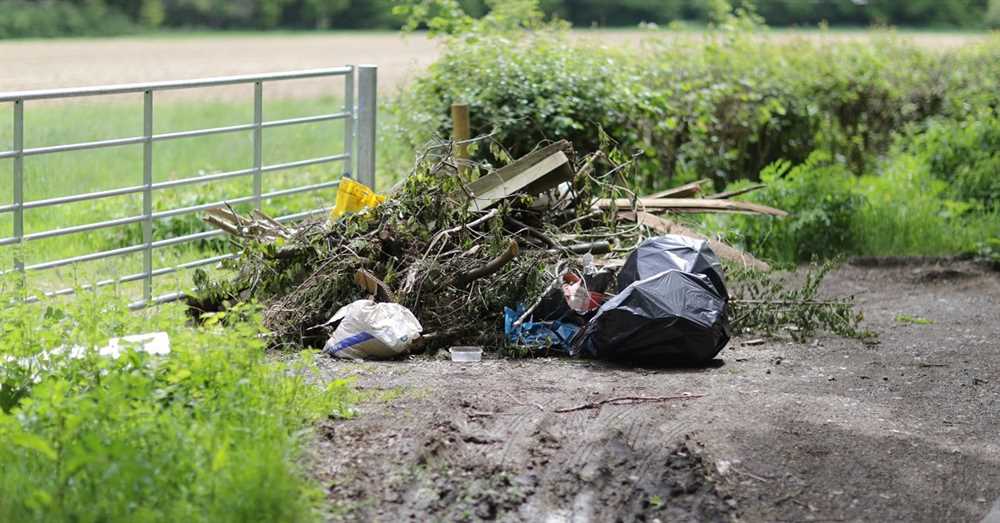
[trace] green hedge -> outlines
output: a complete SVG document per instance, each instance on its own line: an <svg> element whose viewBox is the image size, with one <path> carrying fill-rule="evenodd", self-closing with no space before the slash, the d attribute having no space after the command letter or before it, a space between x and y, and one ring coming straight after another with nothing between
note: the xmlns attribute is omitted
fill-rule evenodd
<svg viewBox="0 0 1000 523"><path fill-rule="evenodd" d="M440 26L456 33L444 38L445 53L402 95L396 107L401 138L414 147L450 132L449 106L456 101L470 104L474 134L490 134L514 156L528 152L542 141L566 138L586 152L597 149L605 133L637 159L633 188L642 193L708 176L719 189L742 180L764 179L770 186L751 198L792 212L785 220L737 217L708 218L705 222L754 253L777 261L796 262L845 254L944 254L975 250L988 238L1000 236L1000 214L995 203L1000 192L1000 96L995 79L1000 77L1000 37L952 50L928 50L907 44L889 32L872 34L866 42L838 43L814 39L775 41L748 16L726 16L703 37L652 33L639 49L601 47L578 40L532 17L505 10L474 22L441 20ZM478 149L479 160L499 163L490 147Z"/></svg>
<svg viewBox="0 0 1000 523"><path fill-rule="evenodd" d="M780 159L801 163L815 150L827 150L859 174L871 167L874 156L887 150L895 131L933 116L964 118L981 111L996 111L1000 97L993 80L1000 76L1000 39L947 52L921 50L896 40L891 33L873 36L870 42L833 44L808 40L780 43L769 42L752 33L718 31L703 39L652 36L640 51L603 48L573 41L565 34L543 32L517 38L506 34L447 39L445 54L403 94L398 110L405 139L415 146L435 135L448 136L450 103L469 102L474 132L483 134L496 130L498 140L520 155L542 140L569 139L585 149L595 147L599 127L621 142L623 148L642 152L640 188L652 189L694 177L711 177L720 183L757 176L762 168Z"/></svg>
<svg viewBox="0 0 1000 523"><path fill-rule="evenodd" d="M1000 204L1000 120L995 113L988 113L958 121L936 120L928 123L926 131L902 146L921 160L932 176L949 183L947 194L954 199L973 202L987 208L993 208Z"/></svg>

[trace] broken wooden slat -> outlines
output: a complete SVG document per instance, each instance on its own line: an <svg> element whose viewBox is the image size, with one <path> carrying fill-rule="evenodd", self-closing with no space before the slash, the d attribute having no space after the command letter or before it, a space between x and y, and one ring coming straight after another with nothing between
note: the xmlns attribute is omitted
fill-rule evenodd
<svg viewBox="0 0 1000 523"><path fill-rule="evenodd" d="M520 192L533 182L563 166L568 165L568 159L565 154L559 151L521 172L508 180L502 180L493 185L483 192L473 192L474 198L470 204L470 211L481 211L490 207L500 200L507 197Z"/></svg>
<svg viewBox="0 0 1000 523"><path fill-rule="evenodd" d="M712 182L706 178L697 181L661 191L645 196L647 198L685 198L694 196L701 192L702 192L702 185Z"/></svg>
<svg viewBox="0 0 1000 523"><path fill-rule="evenodd" d="M251 215L256 218L270 224L277 229L287 234L291 233L288 228L273 218L259 210L255 209L251 211Z"/></svg>
<svg viewBox="0 0 1000 523"><path fill-rule="evenodd" d="M469 104L452 103L451 111L453 126L453 133L452 137L455 144L454 156L459 169L459 174L464 175L468 170L468 163L469 157L468 146L468 142L471 138Z"/></svg>
<svg viewBox="0 0 1000 523"><path fill-rule="evenodd" d="M742 189L724 192L711 195L706 197L708 199L727 199L752 192L766 187L766 184L756 184Z"/></svg>
<svg viewBox="0 0 1000 523"><path fill-rule="evenodd" d="M728 212L750 214L758 214L782 217L788 216L787 212L763 205L747 202L727 200L680 198L640 198L635 201L625 198L617 199L601 199L596 201L594 206L603 209L614 207L622 209L631 209L634 203L636 209L659 210L678 212L709 213L723 213Z"/></svg>
<svg viewBox="0 0 1000 523"><path fill-rule="evenodd" d="M662 234L674 234L708 241L709 246L719 257L739 264L746 268L750 268L761 271L770 271L770 267L767 263L757 259L751 255L720 241L709 238L691 229L678 224L670 220L645 212L620 211L617 216L633 221L651 228Z"/></svg>
<svg viewBox="0 0 1000 523"><path fill-rule="evenodd" d="M595 267L606 269L619 269L624 266L626 260L621 258L597 258L593 260Z"/></svg>
<svg viewBox="0 0 1000 523"><path fill-rule="evenodd" d="M570 143L564 140L528 154L506 166L483 176L467 185L467 189L471 197L470 210L479 211L489 208L501 199L517 193L539 194L573 178L574 174L566 153L571 150Z"/></svg>
<svg viewBox="0 0 1000 523"><path fill-rule="evenodd" d="M219 229L232 236L241 236L241 233L238 228L231 223L212 214L205 214L203 217L203 221Z"/></svg>

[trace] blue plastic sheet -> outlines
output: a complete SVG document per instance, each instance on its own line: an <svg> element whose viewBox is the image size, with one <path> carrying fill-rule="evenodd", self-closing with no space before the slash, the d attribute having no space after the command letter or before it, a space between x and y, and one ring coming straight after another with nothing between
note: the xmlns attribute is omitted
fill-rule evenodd
<svg viewBox="0 0 1000 523"><path fill-rule="evenodd" d="M525 309L523 305L519 305L516 309L505 307L504 312L505 336L509 342L522 346L544 348L558 348L569 355L573 337L579 332L580 327L576 325L559 321L543 322L524 322L518 326L513 325L523 313Z"/></svg>

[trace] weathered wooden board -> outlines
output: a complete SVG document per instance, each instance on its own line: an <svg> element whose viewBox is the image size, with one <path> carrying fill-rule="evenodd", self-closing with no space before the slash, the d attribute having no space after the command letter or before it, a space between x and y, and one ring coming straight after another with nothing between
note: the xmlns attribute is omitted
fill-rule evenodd
<svg viewBox="0 0 1000 523"><path fill-rule="evenodd" d="M572 180L574 174L566 153L572 149L568 141L560 141L528 154L506 166L483 176L467 185L466 189L472 197L469 210L480 211L488 208L504 198L517 193L538 194L556 187L562 182Z"/></svg>
<svg viewBox="0 0 1000 523"><path fill-rule="evenodd" d="M727 200L689 198L638 198L634 203L638 210L659 210L677 212L706 213L722 213L726 212L750 214L759 214L780 217L784 217L789 214L784 211L763 205L746 202ZM603 209L614 207L622 209L632 209L633 200L624 198L619 199L601 199L596 201L594 206Z"/></svg>

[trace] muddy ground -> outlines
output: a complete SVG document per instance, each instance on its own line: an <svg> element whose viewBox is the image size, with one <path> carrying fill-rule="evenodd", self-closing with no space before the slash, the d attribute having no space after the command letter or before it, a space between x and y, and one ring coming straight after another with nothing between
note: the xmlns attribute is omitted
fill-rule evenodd
<svg viewBox="0 0 1000 523"><path fill-rule="evenodd" d="M533 521L556 522L655 521L985 521L1000 493L1000 274L963 262L846 265L827 278L826 295L854 294L870 328L879 334L878 344L825 336L803 344L773 339L757 346L736 338L710 368L636 368L558 358L464 364L425 358L383 363L322 360L323 372L331 378L354 375L367 396L354 420L325 422L309 455L312 471L327 491L335 521ZM683 399L635 405L611 405L562 413L557 410L620 396L679 396Z"/></svg>

